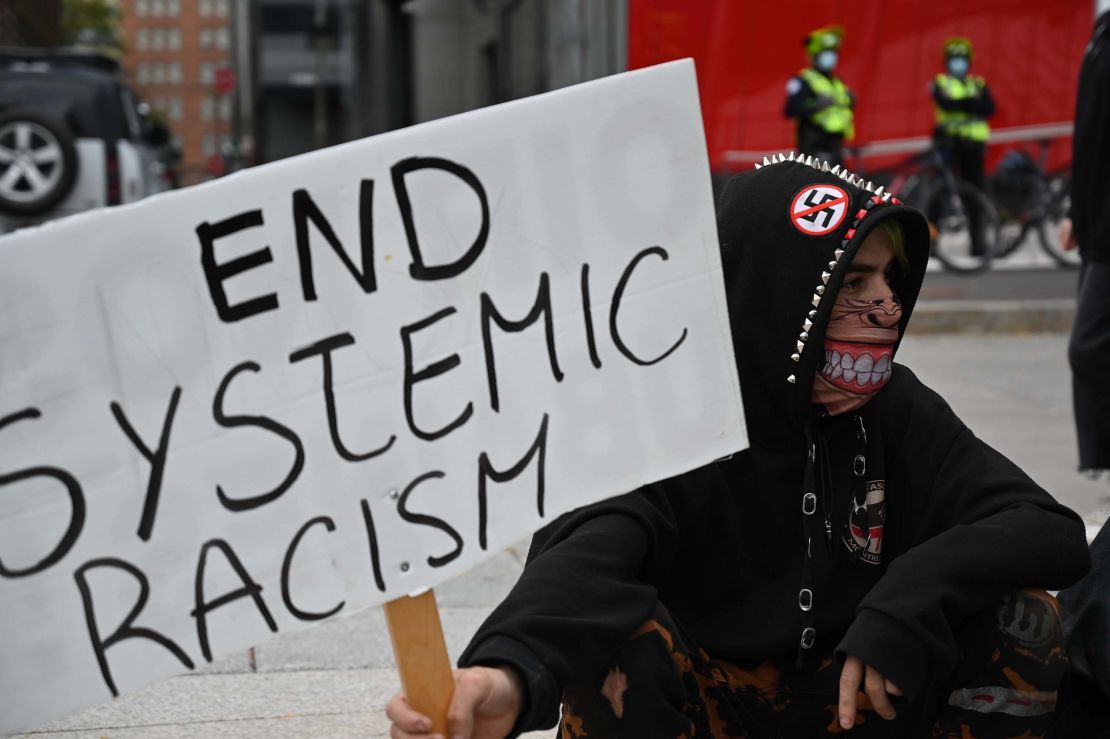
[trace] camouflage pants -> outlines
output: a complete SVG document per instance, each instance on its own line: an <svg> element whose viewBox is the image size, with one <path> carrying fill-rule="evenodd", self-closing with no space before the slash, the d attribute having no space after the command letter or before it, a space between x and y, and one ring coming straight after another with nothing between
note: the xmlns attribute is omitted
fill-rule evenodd
<svg viewBox="0 0 1110 739"><path fill-rule="evenodd" d="M852 737L921 737L962 739L1019 737L1030 739L1041 737L1052 719L1057 686L1067 665L1056 599L1040 590L1015 591L961 630L965 658L959 671L932 689L938 699L910 710L902 699L894 699L900 716L889 722L874 713L863 692L857 699L861 711L854 729L845 733L836 721L840 667L830 650L811 658L811 664L797 671L792 658L738 664L714 659L689 640L661 605L592 682L566 688L558 736L564 739L608 739L612 737L684 739L729 737L750 739L807 738L847 733Z"/></svg>

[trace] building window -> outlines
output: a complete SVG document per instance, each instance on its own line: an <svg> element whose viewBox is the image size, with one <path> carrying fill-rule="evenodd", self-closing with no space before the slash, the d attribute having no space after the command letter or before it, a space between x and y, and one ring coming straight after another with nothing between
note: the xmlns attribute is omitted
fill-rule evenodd
<svg viewBox="0 0 1110 739"><path fill-rule="evenodd" d="M136 0L135 7L135 12L138 17L146 17L149 13L149 0Z"/></svg>
<svg viewBox="0 0 1110 739"><path fill-rule="evenodd" d="M213 32L211 28L203 27L199 30L198 39L198 45L201 50L207 50L212 48L213 38Z"/></svg>
<svg viewBox="0 0 1110 739"><path fill-rule="evenodd" d="M202 99L201 108L201 119L206 122L211 121L213 117L214 102L211 97L206 96Z"/></svg>
<svg viewBox="0 0 1110 739"><path fill-rule="evenodd" d="M221 121L230 121L232 112L232 102L230 94L221 97L218 103L218 116Z"/></svg>
<svg viewBox="0 0 1110 739"><path fill-rule="evenodd" d="M183 116L183 111L181 98L177 97L169 98L156 98L153 103L153 107L161 111L164 116L170 120L177 121L181 120Z"/></svg>
<svg viewBox="0 0 1110 739"><path fill-rule="evenodd" d="M137 30L135 38L136 48L139 51L144 51L148 49L149 45L149 33L148 29L144 27Z"/></svg>
<svg viewBox="0 0 1110 739"><path fill-rule="evenodd" d="M202 155L205 157L209 157L216 153L216 142L214 134L205 134L202 138Z"/></svg>
<svg viewBox="0 0 1110 739"><path fill-rule="evenodd" d="M165 29L161 28L154 28L151 32L151 46L153 50L158 51L164 50L166 45L166 38Z"/></svg>
<svg viewBox="0 0 1110 739"><path fill-rule="evenodd" d="M213 11L212 0L200 0L198 9L200 17L207 17L211 16Z"/></svg>
<svg viewBox="0 0 1110 739"><path fill-rule="evenodd" d="M167 64L166 77L168 82L172 84L180 84L182 81L182 66L180 62L171 62Z"/></svg>
<svg viewBox="0 0 1110 739"><path fill-rule="evenodd" d="M199 79L201 83L210 85L214 82L216 63L214 62L201 62L199 69Z"/></svg>
<svg viewBox="0 0 1110 739"><path fill-rule="evenodd" d="M181 50L181 45L182 37L180 29L174 28L167 31L167 45L170 50Z"/></svg>
<svg viewBox="0 0 1110 739"><path fill-rule="evenodd" d="M136 80L138 84L147 84L150 80L150 70L148 62L141 62L137 65L136 76Z"/></svg>
<svg viewBox="0 0 1110 739"><path fill-rule="evenodd" d="M165 73L166 72L164 63L159 62L152 63L151 78L151 82L154 84L164 84L166 80Z"/></svg>
<svg viewBox="0 0 1110 739"><path fill-rule="evenodd" d="M166 0L166 13L171 17L179 17L181 10L180 0Z"/></svg>
<svg viewBox="0 0 1110 739"><path fill-rule="evenodd" d="M215 0L215 14L221 17L227 17L229 12L229 7L228 0Z"/></svg>
<svg viewBox="0 0 1110 739"><path fill-rule="evenodd" d="M150 0L151 15L155 17L162 17L165 13L165 5L164 0Z"/></svg>
<svg viewBox="0 0 1110 739"><path fill-rule="evenodd" d="M214 30L215 42L216 48L223 50L228 50L230 43L230 30L226 27L222 27Z"/></svg>

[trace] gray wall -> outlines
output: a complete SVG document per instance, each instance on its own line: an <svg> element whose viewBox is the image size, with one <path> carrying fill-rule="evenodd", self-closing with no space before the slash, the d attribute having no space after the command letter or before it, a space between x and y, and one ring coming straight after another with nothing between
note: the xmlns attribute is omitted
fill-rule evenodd
<svg viewBox="0 0 1110 739"><path fill-rule="evenodd" d="M626 65L627 0L411 0L404 8L412 17L413 49L412 101L414 122L425 121L503 101L519 98L623 71Z"/></svg>

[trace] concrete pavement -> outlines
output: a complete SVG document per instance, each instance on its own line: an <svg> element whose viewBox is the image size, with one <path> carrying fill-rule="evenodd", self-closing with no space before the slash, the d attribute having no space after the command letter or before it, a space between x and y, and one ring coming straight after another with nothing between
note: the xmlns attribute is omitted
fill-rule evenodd
<svg viewBox="0 0 1110 739"><path fill-rule="evenodd" d="M381 737L389 735L382 708L398 684L381 609L371 609L297 634L283 635L197 673L174 678L19 736L40 739L164 739L187 737L279 738L284 737ZM955 283L961 294L929 298L951 278L931 276L915 321L898 357L946 399L978 435L1020 464L1033 478L1079 512L1092 527L1100 524L1110 512L1110 482L1088 480L1077 474L1066 355L1066 333L1031 333L1039 324L1014 321L1012 333L975 333L990 315L1014 310L992 297L981 297L986 287ZM436 590L450 654L457 657L472 632L514 582L523 565L523 543ZM963 320L943 334L930 329L930 313L959 312L957 308L937 308L952 301L964 305ZM1074 273L1053 273L1052 277L1015 276L1015 284L1026 278L1042 290L1050 279L1074 287ZM1037 295L1038 300L1067 301L1070 295ZM984 304L977 314L971 303ZM550 736L552 732L538 732L530 736ZM1024 299L1025 291L1008 299Z"/></svg>

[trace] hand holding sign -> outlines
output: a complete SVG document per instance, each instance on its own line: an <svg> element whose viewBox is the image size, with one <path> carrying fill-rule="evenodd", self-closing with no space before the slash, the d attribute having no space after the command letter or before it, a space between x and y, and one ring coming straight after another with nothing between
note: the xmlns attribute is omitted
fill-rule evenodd
<svg viewBox="0 0 1110 739"><path fill-rule="evenodd" d="M387 705L386 712L394 727L393 735L401 737L429 737L434 732L448 736L467 736L476 739L501 739L509 734L517 719L523 704L524 690L521 678L511 667L472 667L458 670L455 675L456 681L453 698L445 714L446 719L441 726L427 716L413 708L405 694L397 692Z"/></svg>
<svg viewBox="0 0 1110 739"><path fill-rule="evenodd" d="M745 444L693 70L689 61L640 71L290 159L199 186L0 239L0 733L26 727L322 620L425 591L525 536L564 511L706 463Z"/></svg>

